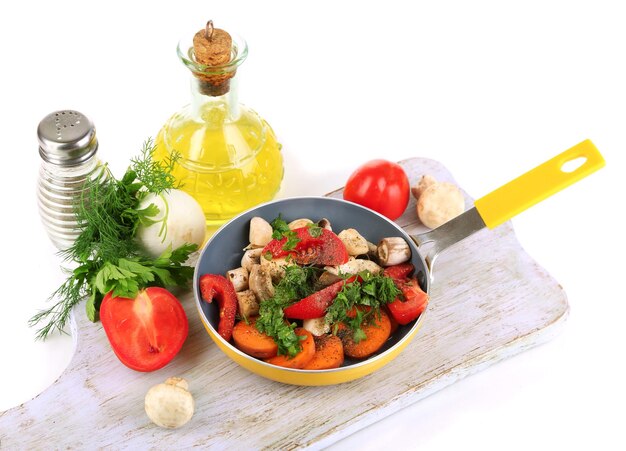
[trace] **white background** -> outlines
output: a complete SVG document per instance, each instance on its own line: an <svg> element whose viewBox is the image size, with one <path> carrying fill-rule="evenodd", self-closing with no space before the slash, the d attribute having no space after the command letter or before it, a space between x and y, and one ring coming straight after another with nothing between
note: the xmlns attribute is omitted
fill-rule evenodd
<svg viewBox="0 0 626 451"><path fill-rule="evenodd" d="M64 336L36 343L26 322L62 280L60 264L37 219L35 185L39 162L35 126L48 112L71 107L91 116L98 129L101 155L119 176L146 137L155 135L163 122L189 100L188 74L175 55L176 42L185 33L201 27L208 18L247 37L251 54L240 71L241 102L253 107L272 124L284 146L286 173L282 195L323 194L342 185L354 167L376 156L394 160L419 156L440 160L469 194L476 198L586 138L591 138L607 158L606 168L516 218L513 223L522 246L564 286L572 313L561 334L553 341L474 375L337 444L337 448L377 449L388 446L452 449L519 450L557 448L624 449L623 410L626 400L621 362L624 357L624 226L618 217L626 204L625 174L626 127L626 18L617 1L338 2L203 2L12 2L0 15L0 116L2 164L0 334L0 411L27 401L42 391L60 375L72 356L72 339Z"/></svg>

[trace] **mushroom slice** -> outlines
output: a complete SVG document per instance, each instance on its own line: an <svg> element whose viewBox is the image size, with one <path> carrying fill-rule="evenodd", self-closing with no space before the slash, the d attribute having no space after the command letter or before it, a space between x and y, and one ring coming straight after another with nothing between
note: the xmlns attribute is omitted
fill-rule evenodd
<svg viewBox="0 0 626 451"><path fill-rule="evenodd" d="M352 228L341 231L338 235L338 238L343 242L349 255L353 256L367 254L369 249L367 241L364 237L360 235L358 231Z"/></svg>
<svg viewBox="0 0 626 451"><path fill-rule="evenodd" d="M253 266L249 276L249 288L252 290L259 302L269 299L274 296L274 287L272 283L271 275L268 269L263 267L259 264Z"/></svg>
<svg viewBox="0 0 626 451"><path fill-rule="evenodd" d="M285 275L285 267L296 263L287 259L287 257L279 258L271 258L269 259L261 256L260 261L261 266L269 272L273 282L278 283Z"/></svg>
<svg viewBox="0 0 626 451"><path fill-rule="evenodd" d="M253 291L251 290L244 290L246 291L237 292L236 294L238 302L239 312L244 318L248 318L259 314L259 303Z"/></svg>
<svg viewBox="0 0 626 451"><path fill-rule="evenodd" d="M377 245L368 241L367 243L368 247L368 251L367 256L371 258L377 258Z"/></svg>
<svg viewBox="0 0 626 451"><path fill-rule="evenodd" d="M360 259L350 258L349 261L341 265L333 267L325 267L326 272L333 274L338 276L342 274L357 274L364 271L368 271L373 274L378 274L383 270L381 266L370 260L364 259Z"/></svg>
<svg viewBox="0 0 626 451"><path fill-rule="evenodd" d="M262 248L257 248L255 249L250 249L245 252L242 258L241 263L242 267L246 269L250 273L254 264L260 264L260 257L262 252Z"/></svg>
<svg viewBox="0 0 626 451"><path fill-rule="evenodd" d="M389 237L381 240L378 246L378 255L379 263L383 266L391 266L406 262L411 258L411 251L409 246L403 238L399 237Z"/></svg>
<svg viewBox="0 0 626 451"><path fill-rule="evenodd" d="M248 270L243 267L240 267L235 269L227 271L227 279L231 281L236 292L242 291L248 289Z"/></svg>
<svg viewBox="0 0 626 451"><path fill-rule="evenodd" d="M324 272L319 276L318 281L319 285L326 287L343 279L337 273L336 267L326 267Z"/></svg>
<svg viewBox="0 0 626 451"><path fill-rule="evenodd" d="M307 330L315 336L320 336L330 332L330 325L326 322L324 316L319 318L311 319L307 319L303 320L303 328Z"/></svg>
<svg viewBox="0 0 626 451"><path fill-rule="evenodd" d="M301 218L290 222L288 225L289 229L292 230L299 228L304 227L310 224L313 224L313 221L307 218Z"/></svg>
<svg viewBox="0 0 626 451"><path fill-rule="evenodd" d="M273 229L271 225L264 219L260 217L253 217L250 222L249 238L250 244L254 247L263 247L271 241L272 237Z"/></svg>

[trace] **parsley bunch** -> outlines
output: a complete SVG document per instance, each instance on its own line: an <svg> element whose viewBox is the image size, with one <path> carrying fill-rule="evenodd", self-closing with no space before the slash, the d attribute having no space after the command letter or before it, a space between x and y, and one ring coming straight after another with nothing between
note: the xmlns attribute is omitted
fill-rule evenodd
<svg viewBox="0 0 626 451"><path fill-rule="evenodd" d="M54 330L63 331L73 307L87 297L86 312L91 321L97 320L100 303L108 291L113 291L113 295L134 298L139 290L151 286L185 286L193 276L193 267L183 265L191 253L197 249L197 245L185 245L173 250L169 249L156 259L149 258L142 254L135 240L136 231L140 224L151 224L152 218L160 211L153 203L144 209L137 209L141 200L150 193L158 194L166 190L179 187L172 174L178 155L160 162L152 159L155 148L149 139L144 145L139 156L131 160L131 164L121 179L116 179L105 164L98 178L87 179L83 196L75 206L76 219L81 232L71 247L62 253L65 260L74 262L77 266L62 285L52 294L51 299L59 299L52 307L38 313L30 319L29 324L33 327L48 318L48 323L37 331L37 338L44 339Z"/></svg>

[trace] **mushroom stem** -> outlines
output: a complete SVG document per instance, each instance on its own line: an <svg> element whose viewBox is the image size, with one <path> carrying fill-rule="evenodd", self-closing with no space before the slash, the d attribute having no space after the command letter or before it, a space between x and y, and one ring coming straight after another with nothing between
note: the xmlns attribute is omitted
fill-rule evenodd
<svg viewBox="0 0 626 451"><path fill-rule="evenodd" d="M290 230L295 230L295 229L307 226L310 224L314 224L312 220L307 218L302 218L289 222L288 226Z"/></svg>
<svg viewBox="0 0 626 451"><path fill-rule="evenodd" d="M436 180L432 175L422 175L419 181L415 186L411 187L411 192L415 199L419 199L422 193L430 186L438 182Z"/></svg>
<svg viewBox="0 0 626 451"><path fill-rule="evenodd" d="M382 239L377 247L379 263L383 266L391 266L406 262L410 259L411 255L410 247L404 239L400 237L388 237Z"/></svg>

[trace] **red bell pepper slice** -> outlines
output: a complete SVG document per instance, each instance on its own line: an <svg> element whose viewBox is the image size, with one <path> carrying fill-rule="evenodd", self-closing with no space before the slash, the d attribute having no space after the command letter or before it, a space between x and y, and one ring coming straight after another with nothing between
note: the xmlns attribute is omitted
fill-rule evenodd
<svg viewBox="0 0 626 451"><path fill-rule="evenodd" d="M230 341L234 327L238 304L235 290L231 282L225 277L221 275L211 274L205 274L200 279L200 288L202 299L211 304L214 297L217 299L220 315L218 326L218 332L225 340Z"/></svg>
<svg viewBox="0 0 626 451"><path fill-rule="evenodd" d="M331 305L345 284L356 280L356 275L346 280L342 280L335 283L302 299L294 304L288 307L283 310L284 314L287 318L298 319L309 319L320 318L326 313L326 309Z"/></svg>
<svg viewBox="0 0 626 451"><path fill-rule="evenodd" d="M269 252L273 258L280 258L289 255L299 264L310 264L330 266L335 266L348 262L349 256L344 244L334 233L326 229L318 229L322 231L319 236L312 236L309 227L302 227L293 230L299 240L295 245L293 249L283 249L288 237L284 237L280 240L274 239L267 244L262 251L262 255L266 255Z"/></svg>
<svg viewBox="0 0 626 451"><path fill-rule="evenodd" d="M402 282L396 280L396 284L403 294L404 300L397 299L387 305L388 309L395 320L401 325L405 325L416 319L425 309L428 303L429 297L420 287L415 277Z"/></svg>

